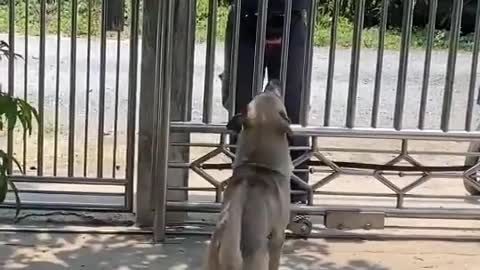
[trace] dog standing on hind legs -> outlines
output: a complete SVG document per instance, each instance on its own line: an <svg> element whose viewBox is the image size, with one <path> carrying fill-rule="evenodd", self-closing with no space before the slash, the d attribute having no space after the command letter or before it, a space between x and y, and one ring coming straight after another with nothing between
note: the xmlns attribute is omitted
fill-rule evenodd
<svg viewBox="0 0 480 270"><path fill-rule="evenodd" d="M285 237L285 230L290 220L290 179L293 167L288 146L288 138L291 134L290 123L286 110L281 98L279 85L277 81L270 81L264 92L258 95L249 103L246 113L237 115L230 120L227 127L239 133L236 155L233 165L233 173L229 180L224 196L224 200L218 222L211 239L207 255L206 270L278 270Z"/></svg>

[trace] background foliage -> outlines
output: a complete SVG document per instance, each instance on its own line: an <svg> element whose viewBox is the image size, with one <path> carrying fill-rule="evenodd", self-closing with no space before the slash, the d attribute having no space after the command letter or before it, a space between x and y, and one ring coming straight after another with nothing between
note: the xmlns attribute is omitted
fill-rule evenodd
<svg viewBox="0 0 480 270"><path fill-rule="evenodd" d="M39 35L40 0L15 0L15 30L20 33L24 33L26 28L25 21L27 15L29 35ZM71 32L71 0L47 0L47 33L52 34L57 33L57 16L60 10L60 32L67 37ZM101 0L77 0L78 6L78 36L86 36L88 32L88 19L90 14L92 19L91 24L91 32L94 37L98 36L100 32ZM366 0L365 27L363 46L369 48L376 48L378 40L378 25L381 17L383 0ZM315 36L315 46L328 46L330 33L331 16L333 9L333 0L318 0ZM443 49L448 47L448 30L450 23L453 0L438 0L438 9L436 21L435 48ZM338 46L348 48L351 44L353 29L352 22L356 0L340 0L341 7L338 34ZM390 0L388 26L388 32L386 36L386 47L390 49L398 49L400 38L400 29L403 13L402 0ZM428 14L429 0L415 0L414 29L412 40L412 47L423 47L426 43L425 27L428 22ZM477 0L464 0L462 23L462 29L463 33L460 48L469 50L473 45L472 33L474 29ZM197 0L197 30L196 34L198 43L206 40L209 0ZM218 11L218 40L223 41L224 32L228 9L228 0L220 0ZM8 33L8 0L0 0L0 32ZM123 37L128 37L128 19L130 15L130 1L126 0L125 4L126 30L122 33Z"/></svg>

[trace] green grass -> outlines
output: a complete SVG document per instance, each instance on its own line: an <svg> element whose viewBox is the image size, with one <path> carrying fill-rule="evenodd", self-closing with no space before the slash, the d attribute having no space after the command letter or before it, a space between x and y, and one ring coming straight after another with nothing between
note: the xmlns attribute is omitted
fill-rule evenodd
<svg viewBox="0 0 480 270"><path fill-rule="evenodd" d="M197 2L196 38L197 42L201 42L205 41L207 36L208 16L208 0L201 0ZM316 23L314 38L314 42L316 47L325 47L329 46L330 40L330 31L331 20L329 16L319 16ZM352 43L353 27L352 23L346 18L340 18L337 37L337 47L349 48ZM86 36L88 32L88 11L87 0L78 0L78 25L77 34L80 38ZM29 10L29 35L39 35L40 28L39 19L39 6L37 1L30 1ZM63 36L69 36L71 32L71 7L69 2L62 2L60 30ZM16 1L15 24L15 29L17 33L22 34L25 32L25 2L21 1ZM371 28L363 30L362 46L365 48L377 48L379 31L378 28ZM101 0L94 0L93 8L91 12L92 16L91 30L92 36L98 36L100 32ZM47 34L57 34L57 6L48 4L47 7ZM221 5L218 9L217 28L217 37L219 41L224 41L225 27L227 19L227 7ZM400 46L401 34L398 29L389 29L386 34L385 39L385 49L398 49ZM424 48L427 42L426 33L424 29L413 29L411 48ZM434 49L444 49L448 48L448 32L444 31L436 31L434 41ZM0 5L0 32L5 33L9 32L8 23L8 5ZM473 47L473 39L471 34L467 36L461 37L460 48L464 50L471 50ZM127 25L122 35L124 38L128 37L129 32L127 19ZM125 7L126 15L129 19L130 7L127 3Z"/></svg>

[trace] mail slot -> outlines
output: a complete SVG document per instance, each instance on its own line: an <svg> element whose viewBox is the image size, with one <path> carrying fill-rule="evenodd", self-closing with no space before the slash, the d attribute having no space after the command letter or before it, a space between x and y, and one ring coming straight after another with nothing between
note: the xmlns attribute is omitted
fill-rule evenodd
<svg viewBox="0 0 480 270"><path fill-rule="evenodd" d="M106 2L106 31L123 31L124 25L124 0L105 0Z"/></svg>

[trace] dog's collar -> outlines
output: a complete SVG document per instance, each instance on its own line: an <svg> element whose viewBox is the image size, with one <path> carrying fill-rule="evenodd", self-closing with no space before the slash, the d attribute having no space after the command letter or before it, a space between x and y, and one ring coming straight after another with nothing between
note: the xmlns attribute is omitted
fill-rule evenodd
<svg viewBox="0 0 480 270"><path fill-rule="evenodd" d="M271 168L270 166L264 164L252 162L242 162L242 163L234 167L234 168L249 167L254 167L280 174L286 176L285 173L280 170Z"/></svg>

